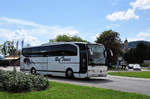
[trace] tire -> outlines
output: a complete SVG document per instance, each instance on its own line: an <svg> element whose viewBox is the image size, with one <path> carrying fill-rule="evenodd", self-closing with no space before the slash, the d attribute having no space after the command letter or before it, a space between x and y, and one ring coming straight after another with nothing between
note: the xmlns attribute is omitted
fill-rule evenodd
<svg viewBox="0 0 150 99"><path fill-rule="evenodd" d="M31 69L31 74L37 75L36 74L36 69L34 68Z"/></svg>
<svg viewBox="0 0 150 99"><path fill-rule="evenodd" d="M16 60L18 61L15 61L14 66L20 66L20 60Z"/></svg>
<svg viewBox="0 0 150 99"><path fill-rule="evenodd" d="M69 68L66 72L66 77L69 78L73 78L74 76L73 71L70 69Z"/></svg>

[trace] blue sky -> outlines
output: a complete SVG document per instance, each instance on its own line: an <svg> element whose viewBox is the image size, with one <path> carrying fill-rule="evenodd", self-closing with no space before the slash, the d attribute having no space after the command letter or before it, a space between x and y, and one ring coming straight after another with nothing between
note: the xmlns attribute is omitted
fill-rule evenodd
<svg viewBox="0 0 150 99"><path fill-rule="evenodd" d="M145 40L150 41L150 0L0 0L0 44L7 40L16 40L14 41L20 40L20 41L24 39L25 42L34 45L38 45L49 41L49 39L52 39L61 34L76 35L81 37L93 43L96 39L96 36L106 30L111 29L120 33L120 36L123 42L126 38L130 41L141 40Z"/></svg>

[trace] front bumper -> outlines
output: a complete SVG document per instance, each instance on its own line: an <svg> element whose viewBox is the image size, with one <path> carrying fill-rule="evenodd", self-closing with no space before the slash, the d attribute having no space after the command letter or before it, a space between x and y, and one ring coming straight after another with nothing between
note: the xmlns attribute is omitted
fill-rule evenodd
<svg viewBox="0 0 150 99"><path fill-rule="evenodd" d="M105 66L88 66L88 74L87 72L88 76L89 77L106 77L107 75L107 67Z"/></svg>
<svg viewBox="0 0 150 99"><path fill-rule="evenodd" d="M99 74L90 74L92 73L88 74L88 77L106 77L107 75L107 73Z"/></svg>

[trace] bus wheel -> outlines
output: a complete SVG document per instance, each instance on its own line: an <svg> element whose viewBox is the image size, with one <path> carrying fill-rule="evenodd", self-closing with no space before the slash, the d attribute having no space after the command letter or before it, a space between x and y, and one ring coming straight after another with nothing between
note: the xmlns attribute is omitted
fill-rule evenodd
<svg viewBox="0 0 150 99"><path fill-rule="evenodd" d="M74 77L73 72L71 69L68 69L66 72L66 77L69 78L73 78Z"/></svg>
<svg viewBox="0 0 150 99"><path fill-rule="evenodd" d="M37 75L36 74L36 69L34 68L31 69L31 74Z"/></svg>

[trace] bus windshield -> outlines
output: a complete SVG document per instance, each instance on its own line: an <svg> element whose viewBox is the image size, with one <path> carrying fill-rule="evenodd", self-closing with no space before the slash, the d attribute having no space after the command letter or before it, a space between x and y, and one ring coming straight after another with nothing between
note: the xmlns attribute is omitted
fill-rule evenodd
<svg viewBox="0 0 150 99"><path fill-rule="evenodd" d="M106 60L105 55L105 49L103 45L89 44L88 47L88 54L89 52L88 57L89 61L89 65L104 65L105 63L105 58Z"/></svg>

